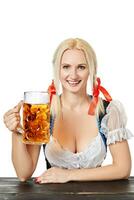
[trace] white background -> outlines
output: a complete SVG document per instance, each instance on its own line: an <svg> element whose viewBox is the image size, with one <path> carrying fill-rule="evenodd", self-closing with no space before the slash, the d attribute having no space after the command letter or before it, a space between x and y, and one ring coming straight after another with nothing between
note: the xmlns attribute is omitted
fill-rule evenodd
<svg viewBox="0 0 134 200"><path fill-rule="evenodd" d="M16 105L23 97L23 92L27 90L46 90L53 76L52 73L52 60L53 54L58 44L64 39L72 37L79 37L85 39L92 45L96 52L98 60L98 76L101 76L102 84L109 91L113 98L121 101L124 105L128 118L127 128L129 128L134 134L133 119L133 115L134 111L133 107L134 97L133 91L134 79L133 75L134 61L134 34L133 25L134 13L133 0L92 0L55 0L36 0L25 0L21 1L19 0L13 1L1 0L0 3L0 176L16 176L11 161L11 134L3 123L3 114L9 109ZM36 176L41 174L45 169L45 164L43 152L41 152L37 168L34 175ZM129 142L133 163L134 161L134 151L133 146L134 138L128 141ZM111 163L111 158L109 152L104 164ZM132 168L131 175L134 175L134 168Z"/></svg>

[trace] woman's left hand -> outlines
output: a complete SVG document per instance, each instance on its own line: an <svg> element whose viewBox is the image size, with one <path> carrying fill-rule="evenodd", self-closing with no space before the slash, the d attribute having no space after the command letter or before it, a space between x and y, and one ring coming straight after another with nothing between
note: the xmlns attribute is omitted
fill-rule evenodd
<svg viewBox="0 0 134 200"><path fill-rule="evenodd" d="M56 167L51 167L51 168L47 170L41 175L38 178L37 177L35 182L40 184L45 183L65 183L69 181L70 181L69 178L69 171L70 170Z"/></svg>

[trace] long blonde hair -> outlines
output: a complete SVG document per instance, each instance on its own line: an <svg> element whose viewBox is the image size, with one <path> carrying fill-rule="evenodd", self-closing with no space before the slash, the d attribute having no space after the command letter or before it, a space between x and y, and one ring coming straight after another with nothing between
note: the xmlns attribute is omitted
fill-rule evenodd
<svg viewBox="0 0 134 200"><path fill-rule="evenodd" d="M54 54L53 59L53 64L54 80L56 88L57 93L56 98L58 99L54 101L57 101L57 108L59 108L55 110L56 114L58 111L61 111L61 107L58 92L59 94L59 86L60 84L59 75L61 60L63 54L66 50L71 49L78 49L83 51L89 68L90 77L91 87L92 90L95 85L96 85L97 71L97 62L96 55L93 49L90 45L89 43L82 39L78 38L70 38L61 42L59 46L57 48ZM96 110L96 115L99 116L100 112L103 112L104 114L104 109L103 102L102 98L99 98Z"/></svg>

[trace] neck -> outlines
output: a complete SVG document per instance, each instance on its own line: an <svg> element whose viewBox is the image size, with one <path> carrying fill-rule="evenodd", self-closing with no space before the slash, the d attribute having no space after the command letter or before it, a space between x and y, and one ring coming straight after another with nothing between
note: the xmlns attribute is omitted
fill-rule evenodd
<svg viewBox="0 0 134 200"><path fill-rule="evenodd" d="M75 111L75 110L79 110L79 108L83 107L81 106L89 105L90 102L89 97L86 92L86 91L81 92L83 93L76 93L78 94L69 92L63 92L61 95L61 100L62 108L64 108Z"/></svg>

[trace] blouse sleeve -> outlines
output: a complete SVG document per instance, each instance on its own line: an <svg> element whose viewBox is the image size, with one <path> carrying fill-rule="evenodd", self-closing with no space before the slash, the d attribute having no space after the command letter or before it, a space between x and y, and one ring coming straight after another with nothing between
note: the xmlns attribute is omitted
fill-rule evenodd
<svg viewBox="0 0 134 200"><path fill-rule="evenodd" d="M114 144L115 144L116 141L120 141L129 139L129 138L133 137L133 135L130 131L130 130L126 128L127 121L127 117L125 111L125 110L121 102L117 100L112 100L109 104L106 110L106 114L105 115L102 119L101 124L101 130L104 134L107 139L107 145Z"/></svg>

